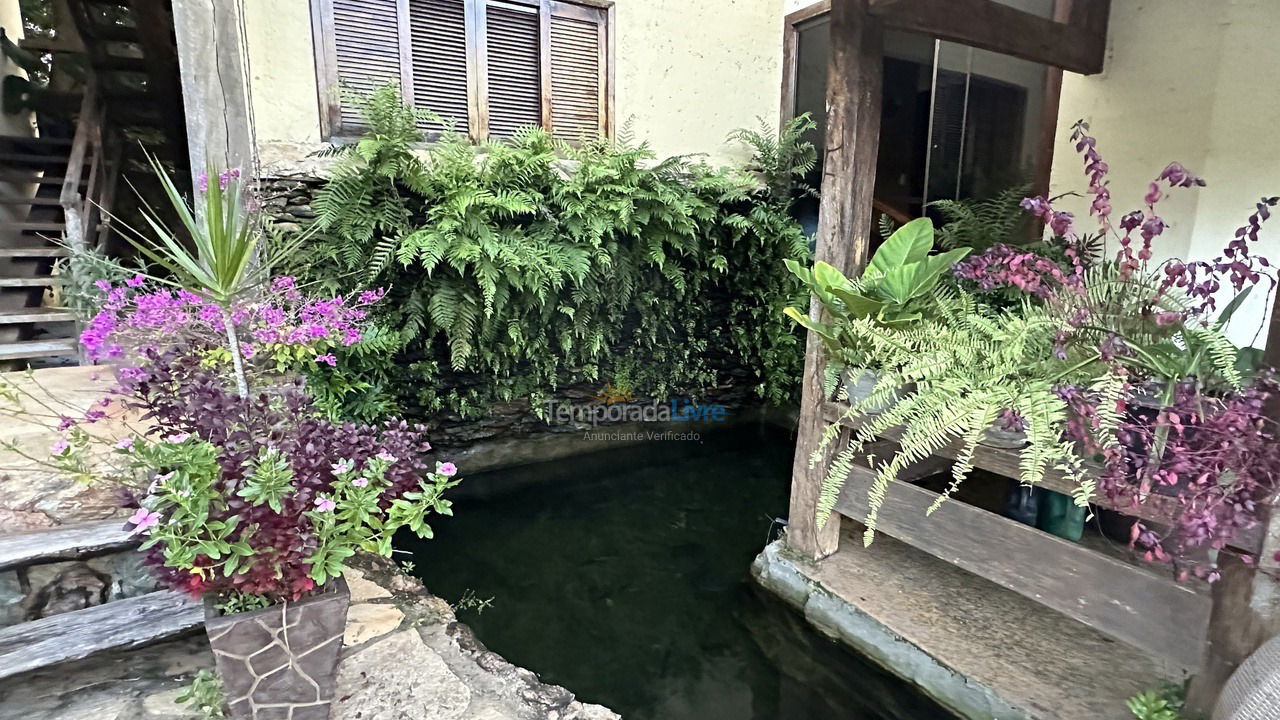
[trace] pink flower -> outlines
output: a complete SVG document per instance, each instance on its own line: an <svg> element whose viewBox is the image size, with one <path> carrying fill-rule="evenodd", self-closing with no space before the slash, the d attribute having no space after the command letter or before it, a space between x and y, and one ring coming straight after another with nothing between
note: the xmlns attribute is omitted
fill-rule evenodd
<svg viewBox="0 0 1280 720"><path fill-rule="evenodd" d="M145 282L145 277L141 274L136 274L131 278L127 279L125 283L128 287L135 288L141 287Z"/></svg>
<svg viewBox="0 0 1280 720"><path fill-rule="evenodd" d="M315 503L316 507L319 512L330 512L336 509L336 503L330 498L323 496L316 497Z"/></svg>
<svg viewBox="0 0 1280 720"><path fill-rule="evenodd" d="M126 437L117 442L114 447L119 450L128 451L132 449L134 445L134 439L130 437Z"/></svg>
<svg viewBox="0 0 1280 720"><path fill-rule="evenodd" d="M451 462L446 462L439 465L437 469L438 473L446 477L451 477L455 475L458 470L455 464Z"/></svg>
<svg viewBox="0 0 1280 720"><path fill-rule="evenodd" d="M55 455L60 456L65 454L70 448L70 443L65 439L60 439L51 446L50 451Z"/></svg>
<svg viewBox="0 0 1280 720"><path fill-rule="evenodd" d="M181 444L191 437L189 433L177 433L165 437L163 440L168 443L177 444Z"/></svg>
<svg viewBox="0 0 1280 720"><path fill-rule="evenodd" d="M357 478L352 481L353 486L362 488L368 486L369 480L363 476Z"/></svg>
<svg viewBox="0 0 1280 720"><path fill-rule="evenodd" d="M160 519L160 515L144 508L140 508L129 518L128 523L133 524L134 527L130 534L133 535L146 532L151 528L159 524Z"/></svg>
<svg viewBox="0 0 1280 720"><path fill-rule="evenodd" d="M384 451L380 451L375 457L386 462L391 463L396 462L398 458Z"/></svg>
<svg viewBox="0 0 1280 720"><path fill-rule="evenodd" d="M354 466L354 462L348 459L343 459L332 465L330 470L336 475L343 474L350 471Z"/></svg>
<svg viewBox="0 0 1280 720"><path fill-rule="evenodd" d="M171 472L155 476L152 483L148 486L148 494L154 494L165 482L173 477L174 474L171 470Z"/></svg>
<svg viewBox="0 0 1280 720"><path fill-rule="evenodd" d="M337 362L336 357L331 354L323 354L325 355L320 355L315 358L315 362L326 364L330 366L336 366Z"/></svg>

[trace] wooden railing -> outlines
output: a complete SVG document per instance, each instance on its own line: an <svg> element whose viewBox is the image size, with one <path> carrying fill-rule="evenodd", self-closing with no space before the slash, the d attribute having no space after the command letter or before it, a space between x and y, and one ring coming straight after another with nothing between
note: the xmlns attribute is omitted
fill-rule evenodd
<svg viewBox="0 0 1280 720"><path fill-rule="evenodd" d="M118 162L109 162L104 147L104 109L99 100L96 85L90 81L84 92L60 197L60 203L64 211L65 241L74 252L88 250L90 237L96 237L95 247L100 248L106 236L107 223L102 211L109 207L118 171Z"/></svg>

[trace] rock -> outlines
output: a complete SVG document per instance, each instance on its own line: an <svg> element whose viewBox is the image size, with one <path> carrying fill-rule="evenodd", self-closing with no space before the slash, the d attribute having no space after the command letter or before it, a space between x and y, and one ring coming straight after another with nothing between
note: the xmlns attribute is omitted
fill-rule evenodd
<svg viewBox="0 0 1280 720"><path fill-rule="evenodd" d="M348 568L343 573L350 590L351 600L353 604L363 603L375 599L392 597L390 591L375 583L365 578L364 573L353 568Z"/></svg>
<svg viewBox="0 0 1280 720"><path fill-rule="evenodd" d="M79 562L69 564L48 583L39 589L30 601L26 614L27 619L33 620L82 609L106 603L109 592L111 580L109 576L95 570L86 563Z"/></svg>
<svg viewBox="0 0 1280 720"><path fill-rule="evenodd" d="M354 647L374 638L384 635L395 630L404 618L403 612L393 605L357 604L350 607L347 617L347 624L343 639L345 647Z"/></svg>
<svg viewBox="0 0 1280 720"><path fill-rule="evenodd" d="M177 698L185 692L185 688L176 688L171 690L156 693L148 696L143 700L143 708L148 714L165 717L175 715L184 715L190 713L190 707L177 702Z"/></svg>
<svg viewBox="0 0 1280 720"><path fill-rule="evenodd" d="M451 720L464 717L471 702L471 691L449 668L443 659L426 645L415 630L404 630L370 646L346 655L339 669L336 697L330 720Z"/></svg>
<svg viewBox="0 0 1280 720"><path fill-rule="evenodd" d="M22 588L16 569L0 573L0 627L22 622L24 614L22 605L26 595Z"/></svg>
<svg viewBox="0 0 1280 720"><path fill-rule="evenodd" d="M285 234L294 234L302 231L302 227L299 223L285 221L275 222L273 227L278 231Z"/></svg>

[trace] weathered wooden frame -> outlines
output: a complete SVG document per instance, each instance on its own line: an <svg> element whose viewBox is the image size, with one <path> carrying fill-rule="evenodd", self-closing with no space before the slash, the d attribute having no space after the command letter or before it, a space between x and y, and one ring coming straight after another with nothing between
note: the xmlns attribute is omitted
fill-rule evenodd
<svg viewBox="0 0 1280 720"><path fill-rule="evenodd" d="M1036 160L1033 170L1032 185L1035 195L1048 193L1049 179L1057 137L1063 68L1046 65L1040 123L1036 140ZM787 15L784 20L780 119L783 125L794 117L798 76L799 33L802 25L829 14L831 9L831 0L823 0ZM1069 22L1072 0L1055 0L1054 20L1062 24ZM899 222L904 222L905 218L894 218Z"/></svg>
<svg viewBox="0 0 1280 720"><path fill-rule="evenodd" d="M1092 74L1103 70L1110 0L1057 0L1052 21L985 0L829 0L789 18L787 28L830 9L833 52L829 61L827 146L815 257L852 276L866 264L872 211L882 89L881 50L885 28L907 30L1040 62L1058 68L1047 75L1046 107L1058 105L1062 69ZM1048 604L1114 636L1199 671L1191 687L1189 705L1197 712L1209 712L1229 673L1262 643L1280 632L1280 560L1280 518L1273 505L1263 509L1259 530L1240 542L1259 559L1252 565L1226 559L1221 580L1212 587L1212 605L1206 622L1203 602L1168 584L1154 591L1165 597L1156 622L1125 609L1090 608L1050 599ZM1015 572L1005 572L982 544L968 542L974 524L986 527L985 543L995 541L992 535L1034 544L1040 550L1023 563L1088 563L1125 583L1117 602L1139 602L1150 577L1116 565L1114 559L1090 557L1029 527L1016 527L985 511L952 502L927 521L914 514L933 499L928 491L899 483L889 488L889 500L881 511L881 529L944 559L1044 602L1044 593ZM824 427L840 413L828 405L822 389L822 347L811 332L807 339L787 541L793 551L818 561L839 547L841 516L860 517L856 495L866 482L855 478L840 500L831 521L820 527L815 518L820 487L839 442L816 454ZM1265 363L1280 366L1280 302L1273 305ZM1041 174L1036 183L1046 186L1052 155L1051 131L1046 123L1042 138ZM793 99L795 76L784 64L783 102ZM1156 504L1130 513L1165 516L1167 511ZM823 308L814 300L809 316L820 321ZM1273 418L1280 419L1279 397L1268 410ZM788 58L794 58L795 42L784 40ZM1048 577L1062 589L1069 578ZM899 518L900 512L913 512L909 519Z"/></svg>
<svg viewBox="0 0 1280 720"><path fill-rule="evenodd" d="M553 131L550 72L550 14L552 6L559 6L559 10L575 7L600 11L603 15L603 31L600 52L600 91L601 133L610 139L615 133L616 57L616 0L493 0L497 4L518 5L536 9L540 20L541 81L540 85L542 126ZM324 141L347 141L356 139L341 126L340 104L337 98L338 85L335 36L333 24L333 0L309 0L316 72L320 135ZM466 11L469 135L473 141L479 142L489 137L488 115L486 11L490 0L466 0ZM401 92L406 101L412 102L412 58L409 54L408 29L408 0L397 0L400 41Z"/></svg>

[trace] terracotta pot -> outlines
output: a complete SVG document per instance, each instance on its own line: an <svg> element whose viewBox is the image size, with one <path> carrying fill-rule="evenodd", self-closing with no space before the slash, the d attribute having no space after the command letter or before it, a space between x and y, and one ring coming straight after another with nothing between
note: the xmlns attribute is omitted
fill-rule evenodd
<svg viewBox="0 0 1280 720"><path fill-rule="evenodd" d="M319 593L299 601L233 615L216 615L210 600L205 603L206 629L232 717L242 720L272 720L279 717L297 720L327 720L334 695L336 673L350 598L348 584L340 577Z"/></svg>

